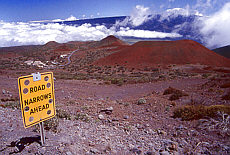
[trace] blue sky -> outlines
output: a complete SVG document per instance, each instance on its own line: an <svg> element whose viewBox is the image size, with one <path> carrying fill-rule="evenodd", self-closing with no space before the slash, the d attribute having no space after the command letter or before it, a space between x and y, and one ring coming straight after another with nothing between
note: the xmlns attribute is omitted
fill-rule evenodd
<svg viewBox="0 0 230 155"><path fill-rule="evenodd" d="M154 12L160 12L166 9L170 8L179 7L184 8L187 4L191 8L199 9L199 11L207 11L207 13L211 13L220 8L228 0L0 0L0 20L8 22L16 22L20 21L24 22L38 20L66 19L72 15L78 19L85 18L90 18L114 16L128 15L132 12L133 8L137 5L142 5L150 8Z"/></svg>

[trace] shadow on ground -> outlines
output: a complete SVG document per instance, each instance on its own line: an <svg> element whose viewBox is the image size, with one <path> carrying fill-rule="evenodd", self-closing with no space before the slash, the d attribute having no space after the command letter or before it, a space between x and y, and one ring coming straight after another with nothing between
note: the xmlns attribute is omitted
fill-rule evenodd
<svg viewBox="0 0 230 155"><path fill-rule="evenodd" d="M14 152L8 153L10 154L19 153L27 146L31 145L33 143L37 143L41 145L41 140L40 136L37 136L33 137L23 137L20 139L16 141L12 141L11 144L6 146L7 147L1 150L0 151L1 152L8 148L12 147L16 147L17 148L17 152L16 149Z"/></svg>

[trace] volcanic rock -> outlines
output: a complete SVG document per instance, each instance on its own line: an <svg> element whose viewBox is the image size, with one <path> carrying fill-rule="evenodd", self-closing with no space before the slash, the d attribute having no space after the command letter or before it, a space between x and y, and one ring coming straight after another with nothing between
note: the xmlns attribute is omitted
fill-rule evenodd
<svg viewBox="0 0 230 155"><path fill-rule="evenodd" d="M155 66L159 64L163 65L176 64L181 64L179 65L188 64L200 64L205 65L226 67L230 67L230 60L224 57L219 55L198 43L194 41L190 40L180 40L176 41L140 41L115 53L112 54L95 62L96 65L118 65L116 64L123 65L129 67L148 67Z"/></svg>
<svg viewBox="0 0 230 155"><path fill-rule="evenodd" d="M99 46L118 46L127 45L127 44L119 39L112 35L108 36L100 41L98 43Z"/></svg>

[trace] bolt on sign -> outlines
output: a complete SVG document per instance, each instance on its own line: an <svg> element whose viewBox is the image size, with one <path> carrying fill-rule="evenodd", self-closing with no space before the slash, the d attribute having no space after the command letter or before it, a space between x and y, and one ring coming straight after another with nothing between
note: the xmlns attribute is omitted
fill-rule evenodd
<svg viewBox="0 0 230 155"><path fill-rule="evenodd" d="M53 73L51 72L46 72L44 73L34 73L31 75L19 77L18 80L19 91L21 108L23 120L24 127L27 128L44 121L49 119L55 116L56 115L55 106L54 85L53 77Z"/></svg>

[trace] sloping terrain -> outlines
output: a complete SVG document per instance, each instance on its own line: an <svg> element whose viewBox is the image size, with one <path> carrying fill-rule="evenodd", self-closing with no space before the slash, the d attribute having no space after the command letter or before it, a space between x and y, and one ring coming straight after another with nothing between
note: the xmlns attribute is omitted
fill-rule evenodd
<svg viewBox="0 0 230 155"><path fill-rule="evenodd" d="M104 47L109 46L120 46L127 45L127 44L119 39L112 35L109 36L99 41L98 44L99 47L103 47L104 45Z"/></svg>
<svg viewBox="0 0 230 155"><path fill-rule="evenodd" d="M49 60L50 58L59 56L62 54L68 53L71 51L75 50L82 42L74 42L62 43L58 43L54 41L51 41L43 45L34 45L22 46L6 47L0 48L0 55L2 58L6 58L10 57L12 58L21 57L25 57L44 60Z"/></svg>
<svg viewBox="0 0 230 155"><path fill-rule="evenodd" d="M227 58L230 58L230 45L222 47L214 49L213 50L213 51L220 55L221 55Z"/></svg>
<svg viewBox="0 0 230 155"><path fill-rule="evenodd" d="M162 65L175 64L198 64L214 66L221 66L230 67L230 60L217 54L198 43L194 41L190 40L181 40L177 41L141 41L116 53L110 55L100 60L95 63L97 65L124 65L130 67L153 66L160 64Z"/></svg>
<svg viewBox="0 0 230 155"><path fill-rule="evenodd" d="M226 58L222 57L193 41L188 40L169 42L139 42L133 45L126 45L114 36L110 36L100 41L80 42L70 42L62 44L55 42L49 42L45 45L33 46L15 47L0 49L0 154L119 154L230 154L230 122L230 87L229 83L230 75L230 68L193 64L186 64L200 62L221 65L230 61ZM38 125L24 129L21 114L18 90L18 77L37 72L43 73L51 70L54 74L55 102L57 115L53 118L44 122L46 139L45 146L41 146ZM115 66L99 66L93 65L94 61L99 63L102 59L105 64L119 63ZM158 63L166 64L173 63L178 63L164 67L156 65ZM143 64L151 67L143 68L134 68ZM124 66L128 64L135 67L129 68ZM111 62L107 60L112 57ZM114 55L118 55L115 60Z"/></svg>

